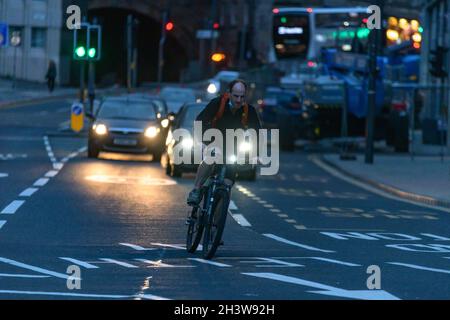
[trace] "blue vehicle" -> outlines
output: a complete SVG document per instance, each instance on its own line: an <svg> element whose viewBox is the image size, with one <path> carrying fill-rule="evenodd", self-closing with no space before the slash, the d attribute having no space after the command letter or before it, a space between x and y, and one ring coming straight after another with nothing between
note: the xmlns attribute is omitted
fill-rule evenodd
<svg viewBox="0 0 450 320"><path fill-rule="evenodd" d="M304 135L307 130L308 122L307 120L309 116L307 109L303 104L302 94L299 92L294 90L284 89L277 87L268 87L265 92L264 97L260 102L258 106L260 114L261 120L266 128L276 129L280 129L280 146L282 150L293 150L295 146L295 140Z"/></svg>

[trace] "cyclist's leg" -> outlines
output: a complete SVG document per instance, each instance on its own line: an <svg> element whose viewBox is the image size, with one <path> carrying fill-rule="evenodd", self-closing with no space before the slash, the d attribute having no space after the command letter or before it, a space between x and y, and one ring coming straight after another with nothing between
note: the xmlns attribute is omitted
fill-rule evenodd
<svg viewBox="0 0 450 320"><path fill-rule="evenodd" d="M214 165L208 164L204 161L202 161L199 166L197 172L194 184L195 189L200 189L203 184L204 184L208 177L212 175L214 167Z"/></svg>

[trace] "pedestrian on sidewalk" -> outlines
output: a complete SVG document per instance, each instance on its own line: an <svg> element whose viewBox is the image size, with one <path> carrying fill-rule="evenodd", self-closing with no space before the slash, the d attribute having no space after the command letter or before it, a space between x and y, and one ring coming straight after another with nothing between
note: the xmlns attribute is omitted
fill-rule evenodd
<svg viewBox="0 0 450 320"><path fill-rule="evenodd" d="M46 74L47 84L48 88L50 92L53 92L55 85L55 81L57 74L56 64L54 60L50 60L49 63L48 69Z"/></svg>

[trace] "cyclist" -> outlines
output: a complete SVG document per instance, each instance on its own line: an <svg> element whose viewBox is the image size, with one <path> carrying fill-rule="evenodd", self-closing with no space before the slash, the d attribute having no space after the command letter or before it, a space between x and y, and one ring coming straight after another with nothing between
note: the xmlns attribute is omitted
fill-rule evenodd
<svg viewBox="0 0 450 320"><path fill-rule="evenodd" d="M261 127L261 123L258 115L256 109L252 106L246 103L247 84L241 79L237 79L229 83L228 92L216 98L212 99L201 113L197 116L196 121L201 121L203 129L215 128L221 131L223 138L223 145L226 146L226 129L254 129L258 131ZM189 194L187 201L188 205L195 205L200 203L201 199L201 187L206 180L212 173L214 166L202 161L199 165L195 181L194 189ZM225 181L229 186L233 185L235 178L235 172L231 170L227 170L227 176Z"/></svg>

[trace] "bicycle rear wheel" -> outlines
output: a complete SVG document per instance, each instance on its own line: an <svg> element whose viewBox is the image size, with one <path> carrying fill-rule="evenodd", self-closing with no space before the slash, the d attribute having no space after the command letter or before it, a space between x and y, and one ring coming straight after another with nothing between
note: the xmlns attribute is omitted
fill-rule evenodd
<svg viewBox="0 0 450 320"><path fill-rule="evenodd" d="M204 226L204 216L202 208L205 208L206 198L204 196L202 202L197 206L193 207L189 219L186 242L186 248L189 253L194 253L196 250L201 240L203 234Z"/></svg>
<svg viewBox="0 0 450 320"><path fill-rule="evenodd" d="M206 259L211 259L214 255L221 241L224 228L228 211L229 201L229 194L227 190L223 189L218 189L215 194L214 201L211 214L208 220L205 224L205 227L203 241L203 257ZM207 216L204 217L208 218Z"/></svg>

